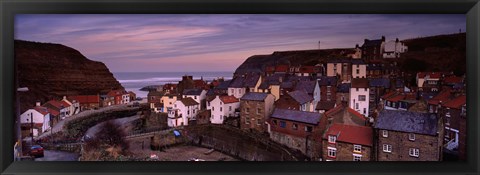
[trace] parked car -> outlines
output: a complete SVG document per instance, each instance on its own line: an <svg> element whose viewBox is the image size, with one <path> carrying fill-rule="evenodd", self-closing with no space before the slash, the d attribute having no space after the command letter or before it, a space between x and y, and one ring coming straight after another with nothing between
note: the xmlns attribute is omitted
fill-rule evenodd
<svg viewBox="0 0 480 175"><path fill-rule="evenodd" d="M38 145L33 145L30 150L29 153L30 156L37 157L44 157L44 148L42 146Z"/></svg>

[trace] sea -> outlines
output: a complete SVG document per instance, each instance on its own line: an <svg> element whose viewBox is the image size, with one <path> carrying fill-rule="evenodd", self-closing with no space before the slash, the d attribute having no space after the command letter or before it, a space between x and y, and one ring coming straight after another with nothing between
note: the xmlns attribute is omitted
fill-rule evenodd
<svg viewBox="0 0 480 175"><path fill-rule="evenodd" d="M233 72L113 72L114 77L119 81L126 91L133 91L137 97L146 98L148 93L147 91L140 91L140 89L146 86L153 85L163 85L169 83L178 83L182 78L182 76L186 75L193 76L194 80L203 78L204 81L210 82L214 79L222 77L226 80L232 79L233 75Z"/></svg>

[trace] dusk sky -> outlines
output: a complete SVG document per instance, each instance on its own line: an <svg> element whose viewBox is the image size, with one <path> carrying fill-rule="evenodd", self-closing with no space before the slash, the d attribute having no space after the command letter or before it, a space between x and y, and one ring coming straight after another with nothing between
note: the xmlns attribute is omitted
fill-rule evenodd
<svg viewBox="0 0 480 175"><path fill-rule="evenodd" d="M248 56L270 54L275 51L318 49L320 40L322 49L331 48L353 48L357 44L362 45L364 39L379 39L384 34L387 40L394 40L397 36L400 40L423 36L457 33L460 29L464 33L466 26L466 19L465 14L451 15L293 15L155 15L52 15L17 15L15 19L15 39L62 44L78 50L88 58L105 63L111 72L183 72L206 71L226 71L233 72Z"/></svg>

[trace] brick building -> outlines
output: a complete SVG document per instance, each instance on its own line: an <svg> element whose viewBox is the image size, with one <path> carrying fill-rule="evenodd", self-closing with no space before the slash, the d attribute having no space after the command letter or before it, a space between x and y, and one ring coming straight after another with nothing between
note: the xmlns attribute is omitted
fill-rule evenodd
<svg viewBox="0 0 480 175"><path fill-rule="evenodd" d="M328 161L369 161L373 160L372 154L373 148L373 130L371 127L363 126L358 126L335 123L329 127L325 132L322 139L323 153L323 160Z"/></svg>
<svg viewBox="0 0 480 175"><path fill-rule="evenodd" d="M313 104L314 98L310 96L304 91L296 90L298 91L295 91L289 92L281 96L280 99L275 102L275 106L276 108L287 109L293 110L308 111L312 112L314 107Z"/></svg>
<svg viewBox="0 0 480 175"><path fill-rule="evenodd" d="M334 76L330 77L326 76L323 76L318 78L318 82L320 90L320 101L334 101L336 100L337 84L337 78Z"/></svg>
<svg viewBox="0 0 480 175"><path fill-rule="evenodd" d="M427 113L422 113L406 111L392 110L384 110L380 112L374 125L375 131L375 138L376 160L381 161L442 161L443 143L443 123L435 114Z"/></svg>
<svg viewBox="0 0 480 175"><path fill-rule="evenodd" d="M290 148L299 150L306 155L314 160L316 160L321 157L321 142L320 138L326 126L326 121L324 117L321 117L321 114L317 113L301 111L281 109L276 108L268 121L269 125L269 131L271 139Z"/></svg>
<svg viewBox="0 0 480 175"><path fill-rule="evenodd" d="M249 92L243 96L240 100L240 114L241 118L240 123L240 128L246 130L254 130L260 132L266 132L267 130L266 122L268 118L273 112L273 106L275 98L272 94L259 93L253 92Z"/></svg>
<svg viewBox="0 0 480 175"><path fill-rule="evenodd" d="M372 40L366 39L365 38L364 43L362 46L362 56L367 62L371 60L374 60L383 58L383 54L385 45L385 36L381 36L383 37L380 39Z"/></svg>
<svg viewBox="0 0 480 175"><path fill-rule="evenodd" d="M460 138L460 135L466 135L466 133L460 133L461 124L462 120L465 120L466 112L466 97L464 94L446 102L442 104L438 111L438 115L443 118L443 122L445 129L444 140L445 148L452 151L458 151L459 154L459 146L460 142L465 143L465 138ZM461 151L465 151L464 149Z"/></svg>

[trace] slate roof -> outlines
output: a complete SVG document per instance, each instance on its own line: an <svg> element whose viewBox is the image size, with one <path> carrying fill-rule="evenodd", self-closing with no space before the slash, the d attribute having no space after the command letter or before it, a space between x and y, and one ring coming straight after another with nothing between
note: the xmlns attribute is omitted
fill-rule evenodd
<svg viewBox="0 0 480 175"><path fill-rule="evenodd" d="M319 85L320 86L336 86L337 81L337 77L335 76L322 76L317 78Z"/></svg>
<svg viewBox="0 0 480 175"><path fill-rule="evenodd" d="M406 85L404 85L404 81L401 79L396 79L395 84L396 84L396 88L402 88Z"/></svg>
<svg viewBox="0 0 480 175"><path fill-rule="evenodd" d="M351 87L351 83L344 83L340 84L337 88L337 93L349 93L350 87Z"/></svg>
<svg viewBox="0 0 480 175"><path fill-rule="evenodd" d="M231 82L231 80L227 80L222 82L217 86L216 85L215 89L224 89L224 90L228 89L229 86Z"/></svg>
<svg viewBox="0 0 480 175"><path fill-rule="evenodd" d="M198 96L196 95L201 95L201 94L203 91L203 89L186 89L183 91L183 95L194 95Z"/></svg>
<svg viewBox="0 0 480 175"><path fill-rule="evenodd" d="M231 80L231 82L228 87L231 88L243 88L244 86L244 82L245 78L243 77L235 77L235 78Z"/></svg>
<svg viewBox="0 0 480 175"><path fill-rule="evenodd" d="M337 59L332 59L326 62L329 63L351 63L351 59L347 58L335 58Z"/></svg>
<svg viewBox="0 0 480 175"><path fill-rule="evenodd" d="M240 98L240 100L259 101L264 101L269 94L265 93L252 92L248 92L250 93L247 93Z"/></svg>
<svg viewBox="0 0 480 175"><path fill-rule="evenodd" d="M243 82L244 86L250 88L255 87L260 78L260 75L258 74L249 74L251 75L247 75Z"/></svg>
<svg viewBox="0 0 480 175"><path fill-rule="evenodd" d="M313 97L309 96L305 91L301 91L297 90L296 91L288 92L289 95L296 101L300 104L301 104L301 105L313 100Z"/></svg>
<svg viewBox="0 0 480 175"><path fill-rule="evenodd" d="M186 106L189 106L198 105L199 103L195 101L195 100L190 97L186 98L182 98L180 101Z"/></svg>
<svg viewBox="0 0 480 175"><path fill-rule="evenodd" d="M352 59L351 62L353 64L360 64L358 65L362 64L366 64L363 60L359 59Z"/></svg>
<svg viewBox="0 0 480 175"><path fill-rule="evenodd" d="M363 43L362 48L364 47L379 46L380 46L383 40L382 39L379 39L375 40L365 40L364 45Z"/></svg>
<svg viewBox="0 0 480 175"><path fill-rule="evenodd" d="M327 111L334 108L335 106L335 101L321 101L317 103L316 110L325 110Z"/></svg>
<svg viewBox="0 0 480 175"><path fill-rule="evenodd" d="M336 141L362 145L367 146L373 146L373 129L370 127L364 126L360 126L348 125L337 123L335 123L327 129L323 138L327 140L329 135L335 135L336 137Z"/></svg>
<svg viewBox="0 0 480 175"><path fill-rule="evenodd" d="M149 96L159 96L160 97L164 95L164 93L163 92L155 91L148 91L150 92L146 95Z"/></svg>
<svg viewBox="0 0 480 175"><path fill-rule="evenodd" d="M396 110L382 110L376 120L375 125L374 123L374 128L395 131L403 132L420 134L436 136L438 131L437 124L438 120L435 114L431 113L422 113L406 111Z"/></svg>
<svg viewBox="0 0 480 175"><path fill-rule="evenodd" d="M280 86L282 88L289 89L293 89L294 85L294 82L282 82Z"/></svg>
<svg viewBox="0 0 480 175"><path fill-rule="evenodd" d="M299 81L296 85L294 90L300 90L298 91L304 90L309 94L313 94L315 89L316 83L318 82L314 81Z"/></svg>
<svg viewBox="0 0 480 175"><path fill-rule="evenodd" d="M293 110L283 109L281 109L275 108L271 116L271 118L274 118L287 120L299 122L316 125L320 122L321 114L319 113L309 112Z"/></svg>
<svg viewBox="0 0 480 175"><path fill-rule="evenodd" d="M369 82L367 78L353 78L351 81L351 88L368 88L369 86Z"/></svg>
<svg viewBox="0 0 480 175"><path fill-rule="evenodd" d="M388 89L389 87L390 89L390 79L386 78L372 78L371 80L370 78L369 85L371 87L383 87Z"/></svg>
<svg viewBox="0 0 480 175"><path fill-rule="evenodd" d="M268 89L270 85L270 83L266 81L262 82L258 88L261 89Z"/></svg>

